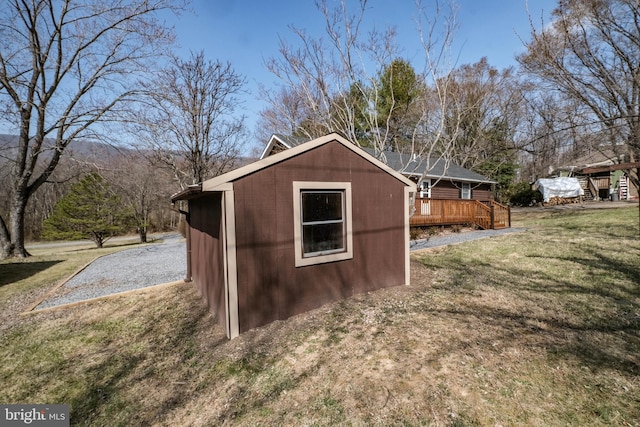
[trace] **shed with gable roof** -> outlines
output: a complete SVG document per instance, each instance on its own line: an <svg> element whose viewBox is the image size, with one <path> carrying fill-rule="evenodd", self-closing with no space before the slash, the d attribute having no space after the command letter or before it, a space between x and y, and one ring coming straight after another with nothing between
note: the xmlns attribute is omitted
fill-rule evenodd
<svg viewBox="0 0 640 427"><path fill-rule="evenodd" d="M187 224L187 280L192 281L229 338L256 327L287 318L353 295L387 287L409 284L409 221L412 196L417 190L414 183L340 135L333 133L279 152L248 165L193 186L173 196L172 201L188 200Z"/></svg>

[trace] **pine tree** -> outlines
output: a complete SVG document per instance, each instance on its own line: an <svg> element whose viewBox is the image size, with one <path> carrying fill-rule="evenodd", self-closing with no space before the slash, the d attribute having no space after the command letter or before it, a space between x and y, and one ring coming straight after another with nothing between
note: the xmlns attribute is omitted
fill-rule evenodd
<svg viewBox="0 0 640 427"><path fill-rule="evenodd" d="M95 242L97 247L101 248L106 240L113 236L127 231L131 221L131 215L123 205L119 196L112 192L107 182L98 173L92 173L73 186L68 194L57 203L51 216L45 220L43 227L43 238L53 240L68 240L88 238Z"/></svg>

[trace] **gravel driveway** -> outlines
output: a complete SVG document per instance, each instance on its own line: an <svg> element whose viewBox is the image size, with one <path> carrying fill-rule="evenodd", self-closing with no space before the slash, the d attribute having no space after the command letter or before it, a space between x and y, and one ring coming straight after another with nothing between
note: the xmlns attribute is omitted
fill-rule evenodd
<svg viewBox="0 0 640 427"><path fill-rule="evenodd" d="M410 251L414 251L460 243L494 236L498 236L506 234L525 231L525 228L504 228L506 229L472 231L460 233L453 233L443 236L438 237L438 236L427 239L418 240L410 242Z"/></svg>
<svg viewBox="0 0 640 427"><path fill-rule="evenodd" d="M35 308L37 310L109 295L126 291L184 279L186 272L186 255L185 240L177 234L163 237L162 243L122 251L100 257L68 281ZM488 230L454 233L448 235L410 242L410 251L414 251L453 244L511 233L524 231L523 227L497 230Z"/></svg>
<svg viewBox="0 0 640 427"><path fill-rule="evenodd" d="M186 274L186 247L185 241L179 234L163 236L163 242L122 251L100 257L56 290L54 294L38 305L35 309L41 309L75 302L108 295L116 293L184 279Z"/></svg>

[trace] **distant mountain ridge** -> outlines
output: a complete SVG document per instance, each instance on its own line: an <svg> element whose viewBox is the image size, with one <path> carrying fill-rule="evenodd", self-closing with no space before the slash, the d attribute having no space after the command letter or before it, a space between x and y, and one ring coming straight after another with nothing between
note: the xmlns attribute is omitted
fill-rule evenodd
<svg viewBox="0 0 640 427"><path fill-rule="evenodd" d="M82 157L86 157L94 155L105 155L109 156L121 154L131 151L131 149L124 147L119 147L100 142L83 140L74 140L69 146L65 152L73 155L77 155ZM18 135L0 134L0 152L7 150L14 150L17 148L18 140ZM45 138L48 147L52 147L54 142L54 138Z"/></svg>
<svg viewBox="0 0 640 427"><path fill-rule="evenodd" d="M90 159L96 159L103 160L116 158L120 156L132 153L134 149L126 147L117 146L101 142L84 140L76 140L71 143L63 155L63 157L81 159L85 160ZM18 141L18 135L0 134L0 168L6 162L10 161L15 158ZM238 167L258 160L252 157L239 157L236 162L236 167ZM46 138L45 141L49 142L48 146L52 147L54 142L53 138Z"/></svg>

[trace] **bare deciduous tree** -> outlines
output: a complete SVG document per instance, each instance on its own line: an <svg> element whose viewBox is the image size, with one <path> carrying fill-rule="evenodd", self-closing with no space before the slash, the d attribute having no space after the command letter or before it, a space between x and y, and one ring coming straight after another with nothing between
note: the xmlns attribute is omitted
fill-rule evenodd
<svg viewBox="0 0 640 427"><path fill-rule="evenodd" d="M178 5L169 0L83 0L10 0L3 3L0 15L0 119L20 135L10 160L10 197L8 221L0 216L0 234L1 256L29 256L24 246L24 217L28 200L50 177L72 140L96 137L96 124L102 121L116 120L120 105L136 96L137 86L134 81L151 67L150 60L158 56L173 39L172 35L157 18L157 13L166 10L178 11Z"/></svg>
<svg viewBox="0 0 640 427"><path fill-rule="evenodd" d="M204 53L200 52L185 60L173 56L170 66L162 71L152 83L146 86L147 101L137 115L134 133L152 148L158 160L171 169L181 188L201 182L206 179L228 171L238 159L246 135L243 117L235 117L239 103L238 95L244 90L245 79L234 71L230 63L212 62L206 59Z"/></svg>
<svg viewBox="0 0 640 427"><path fill-rule="evenodd" d="M303 122L312 115L306 109L305 96L298 92L296 87L281 87L274 91L269 91L263 85L260 89L261 97L266 100L269 106L260 112L256 129L257 135L260 141L267 141L272 134L276 133L290 135L297 133Z"/></svg>
<svg viewBox="0 0 640 427"><path fill-rule="evenodd" d="M297 46L281 41L279 57L270 58L267 62L267 69L281 81L280 93L295 97L295 102L286 105L296 107L295 114L287 115L298 120L295 131L302 136L313 138L332 131L338 131L353 141L360 142L355 126L354 115L359 114L375 119L374 103L365 102L358 105L364 111L356 111L352 102L355 94L367 102L376 96L372 89L385 64L389 64L399 54L394 42L394 31L364 33L361 26L367 9L367 0L360 0L353 14L344 1L334 9L330 8L327 1L318 1L317 6L325 21L326 36L314 38L298 27L290 27L297 40ZM269 97L274 111L280 112L280 107L273 102L281 100L281 95Z"/></svg>
<svg viewBox="0 0 640 427"><path fill-rule="evenodd" d="M522 96L513 69L509 68L500 71L489 64L485 57L476 63L463 65L457 68L444 77L447 81L440 84L447 87L449 103L441 104L445 109L443 113L445 118L445 141L449 144L448 153L453 163L472 170L497 181L495 193L499 199L510 186L516 174L517 146L515 142L516 131L522 118Z"/></svg>
<svg viewBox="0 0 640 427"><path fill-rule="evenodd" d="M417 2L417 36L421 41L424 55L421 61L425 69L415 74L416 85L409 88L405 83L411 78L406 61L401 60L393 28L366 31L364 25L367 9L367 0L360 0L353 12L343 0L334 9L324 0L316 4L325 21L325 36L314 38L299 28L291 27L297 39L297 47L281 41L279 57L268 59L266 66L281 81L282 89L266 99L272 104L262 113L267 122L278 123L267 117L277 115L281 109L282 94L295 97L295 102L287 102L287 120L285 128L294 127L295 134L311 138L336 130L358 144L372 147L384 162L386 149L408 153L407 160L421 155L425 160L425 175L432 168L431 159L448 162L449 151L452 141L445 130L445 105L450 102L447 76L451 65L449 53L456 25L454 7L450 2L433 2L431 9ZM401 108L405 114L399 115Z"/></svg>
<svg viewBox="0 0 640 427"><path fill-rule="evenodd" d="M584 107L579 111L587 114L581 115L583 122L573 125L588 127L614 148L625 147L630 162L640 162L640 24L640 3L636 0L562 0L552 14L554 20L540 31L532 30L532 39L527 45L527 52L518 58L522 68L532 76L536 76L547 90L555 90ZM631 180L636 188L640 188L639 167L629 169Z"/></svg>
<svg viewBox="0 0 640 427"><path fill-rule="evenodd" d="M153 227L157 230L163 226L157 219L170 210L167 201L175 189L171 173L166 170L159 170L152 165L146 152L123 150L120 154L103 163L101 173L120 198L122 202L130 211L132 218L132 223L135 227L141 243L146 243L149 229Z"/></svg>
<svg viewBox="0 0 640 427"><path fill-rule="evenodd" d="M517 113L521 98L517 90L512 68L500 71L488 64L486 58L482 58L479 62L461 66L448 75L452 102L447 105L446 115L453 122L450 133L455 145L453 155L455 162L464 167L476 170L488 161L497 160L498 155L505 155L507 151L514 149L512 136L514 127L518 120Z"/></svg>
<svg viewBox="0 0 640 427"><path fill-rule="evenodd" d="M520 104L522 118L519 122L516 139L516 145L520 153L520 165L521 179L531 183L540 177L545 177L563 163L581 156L590 151L597 150L600 140L597 129L591 129L585 125L584 115L579 104L558 92L541 90L531 82L525 82L521 87L523 103Z"/></svg>

